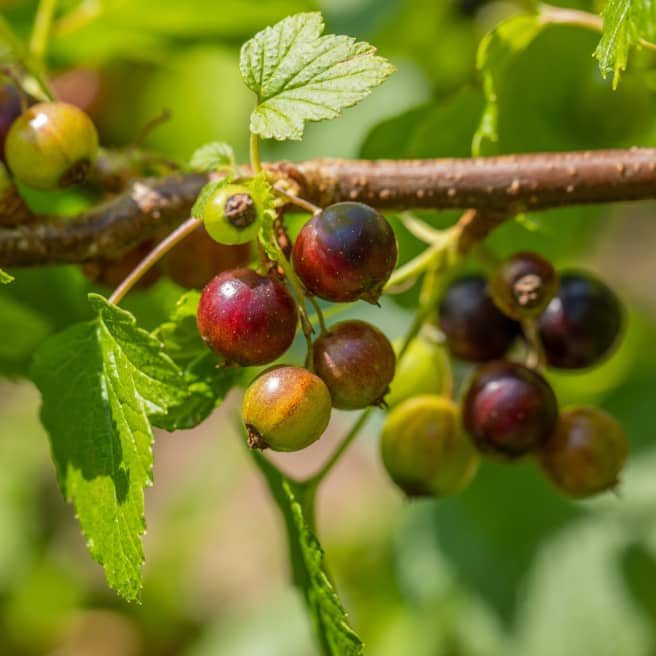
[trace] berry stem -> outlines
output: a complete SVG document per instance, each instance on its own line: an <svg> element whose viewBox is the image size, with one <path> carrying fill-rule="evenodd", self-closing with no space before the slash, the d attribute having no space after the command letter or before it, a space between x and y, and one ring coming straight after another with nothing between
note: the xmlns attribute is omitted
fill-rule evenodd
<svg viewBox="0 0 656 656"><path fill-rule="evenodd" d="M526 366L537 371L541 371L546 365L546 356L540 335L537 321L533 318L528 318L521 321L522 330L528 346L528 354L526 360Z"/></svg>
<svg viewBox="0 0 656 656"><path fill-rule="evenodd" d="M319 325L321 334L325 334L327 331L327 329L323 312L319 304L313 296L309 294L308 298L311 304L313 305Z"/></svg>
<svg viewBox="0 0 656 656"><path fill-rule="evenodd" d="M273 191L284 198L294 205L295 205L305 210L313 215L321 211L322 208L302 198L292 194L284 190L277 185L273 185Z"/></svg>
<svg viewBox="0 0 656 656"><path fill-rule="evenodd" d="M302 483L308 488L316 488L330 472L353 441L363 428L371 415L373 408L369 408L362 412L328 460L318 472Z"/></svg>
<svg viewBox="0 0 656 656"><path fill-rule="evenodd" d="M182 224L155 247L120 284L109 298L109 303L118 304L130 290L143 276L147 271L178 243L202 224L202 220L195 218L190 218Z"/></svg>
<svg viewBox="0 0 656 656"><path fill-rule="evenodd" d="M29 46L30 51L38 63L40 69L43 70L44 66L44 60L47 50L52 24L57 2L57 0L39 0L39 3L35 18Z"/></svg>
<svg viewBox="0 0 656 656"><path fill-rule="evenodd" d="M250 139L250 161L252 169L255 174L260 173L262 169L260 157L260 147L259 138L257 134L251 132Z"/></svg>

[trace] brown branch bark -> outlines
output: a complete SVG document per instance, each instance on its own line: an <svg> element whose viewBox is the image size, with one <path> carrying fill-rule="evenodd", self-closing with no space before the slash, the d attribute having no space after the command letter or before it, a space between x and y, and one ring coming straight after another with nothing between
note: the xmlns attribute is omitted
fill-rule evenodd
<svg viewBox="0 0 656 656"><path fill-rule="evenodd" d="M274 176L292 181L294 193L320 206L346 200L361 201L381 209L429 208L436 209L479 209L464 232L463 249L472 241L480 240L507 217L526 210L535 211L568 205L630 201L656 197L656 149L634 149L520 155L473 159L351 161L347 160L315 160L299 163L276 163L266 166ZM99 257L114 257L167 227L174 227L187 218L192 204L205 181L201 174L189 174L135 182L111 201L73 219L58 222L51 217L43 217L44 223L0 230L0 266L8 266L79 262ZM9 223L0 219L0 225Z"/></svg>

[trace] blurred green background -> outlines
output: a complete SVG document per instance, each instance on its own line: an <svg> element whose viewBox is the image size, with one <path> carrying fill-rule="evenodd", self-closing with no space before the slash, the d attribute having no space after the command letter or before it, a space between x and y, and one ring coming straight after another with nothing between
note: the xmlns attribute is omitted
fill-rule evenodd
<svg viewBox="0 0 656 656"><path fill-rule="evenodd" d="M656 652L656 451L654 447L656 392L656 228L653 203L566 209L511 222L494 234L490 244L501 256L525 247L546 253L558 266L596 270L625 300L629 319L623 345L607 363L588 373L551 376L562 403L595 403L615 414L629 432L633 453L619 493L576 504L556 494L530 462L508 467L486 462L472 486L459 497L441 502L407 502L385 477L376 449L381 410L320 491L318 523L327 561L352 622L373 656L654 656ZM88 282L76 267L14 271L16 282L0 290L0 569L0 655L115 656L311 656L317 653L300 598L290 586L282 523L232 424L240 394L234 393L207 422L193 431L158 435L155 450L155 486L146 492L147 533L143 604L127 605L106 588L101 569L87 555L73 512L57 489L47 438L38 421L39 398L32 384L22 380L35 347L49 334L85 316ZM264 158L467 156L483 105L474 52L482 35L523 3L462 0L86 0L80 5L91 12L86 24L61 23L49 60L59 95L86 107L98 125L105 145L127 145L145 123L167 107L173 118L149 136L147 145L181 161L210 139L231 142L242 160L247 156L248 114L253 101L238 74L239 44L263 27L295 11L322 9L329 29L371 41L399 70L370 98L335 122L310 125L303 143L265 144ZM598 36L576 28L549 28L507 68L500 83L499 153L656 144L656 79L650 55L636 52L617 92L601 78L592 55ZM326 437L306 451L275 458L285 470L299 476L315 470L353 418L337 412ZM152 291L134 294L126 304L146 327L154 326L172 307L181 289L164 279ZM373 311L368 307L352 310L397 337L411 320L411 291ZM28 36L36 2L2 0L0 6L17 33ZM419 245L396 221L403 262L418 252ZM41 195L31 200L74 212L82 201ZM453 222L454 214L423 214L437 226ZM557 3L595 11L598 2ZM63 10L81 3L62 0Z"/></svg>

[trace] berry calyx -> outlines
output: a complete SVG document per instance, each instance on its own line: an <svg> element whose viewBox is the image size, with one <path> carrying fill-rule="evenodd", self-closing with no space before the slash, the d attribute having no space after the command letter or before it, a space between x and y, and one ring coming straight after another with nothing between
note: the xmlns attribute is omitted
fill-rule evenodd
<svg viewBox="0 0 656 656"><path fill-rule="evenodd" d="M242 411L242 418L248 434L248 443L251 448L258 449L270 448L276 451L295 451L305 448L321 437L329 422L331 411L331 399L327 387L320 378L306 369L293 366L279 366L265 372L255 379L247 389L243 400Z"/></svg>
<svg viewBox="0 0 656 656"><path fill-rule="evenodd" d="M83 181L86 177L96 157L98 149L98 136L93 122L83 111L73 105L62 102L52 102L33 105L16 119L8 133L5 145L5 155L8 166L14 176L21 182L31 187L44 190L52 190Z"/></svg>
<svg viewBox="0 0 656 656"><path fill-rule="evenodd" d="M524 455L541 446L547 439L555 425L558 414L556 397L550 385L540 374L518 363L500 360L488 363L478 368L471 381L463 399L463 420L466 429L481 452L514 458Z"/></svg>
<svg viewBox="0 0 656 656"><path fill-rule="evenodd" d="M230 362L245 366L269 363L281 356L290 346L295 336L298 316L295 302L284 285L277 279L259 274L247 267L224 272L212 279L202 291L197 314L197 324L201 337L210 348L223 356Z"/></svg>
<svg viewBox="0 0 656 656"><path fill-rule="evenodd" d="M228 245L220 244L210 237L203 225L199 227L171 250L163 260L162 264L165 271L176 284L188 289L201 289L217 274L224 271L247 266L251 258L251 247L249 243L234 245Z"/></svg>
<svg viewBox="0 0 656 656"><path fill-rule="evenodd" d="M228 184L220 187L210 195L203 207L201 216L208 234L216 241L222 244L232 245L246 243L256 238L261 224L260 213L247 187L242 185Z"/></svg>
<svg viewBox="0 0 656 656"><path fill-rule="evenodd" d="M330 392L334 408L350 410L365 408L370 405L381 405L390 383L394 375L396 358L392 345L384 334L372 325L362 321L353 320L338 323L315 341L313 348L313 357L315 372L326 384Z"/></svg>
<svg viewBox="0 0 656 656"><path fill-rule="evenodd" d="M550 303L545 311L538 319L540 336L548 363L552 367L564 369L577 369L590 367L600 362L611 354L618 341L623 321L622 307L618 299L611 289L598 279L590 275L579 272L562 274L559 293Z"/></svg>
<svg viewBox="0 0 656 656"><path fill-rule="evenodd" d="M596 407L575 407L562 412L554 430L540 451L539 460L543 470L556 487L566 494L578 498L585 498L615 487L618 482L618 476L626 461L629 451L628 439L621 425L611 416Z"/></svg>
<svg viewBox="0 0 656 656"><path fill-rule="evenodd" d="M385 218L373 208L361 203L344 202L329 206L317 214L305 224L296 239L292 251L292 257L295 271L307 289L320 298L334 302L348 302L362 299L375 304L395 266L397 257L397 244L393 230Z"/></svg>
<svg viewBox="0 0 656 656"><path fill-rule="evenodd" d="M0 161L5 162L4 148L7 135L11 126L22 112L21 92L14 86L10 84L0 85Z"/></svg>
<svg viewBox="0 0 656 656"><path fill-rule="evenodd" d="M539 254L530 252L521 252L513 255L502 262L491 278L489 287L492 300L503 313L512 318L518 320L534 317L542 313L557 292L559 283L557 274L551 263Z"/></svg>
<svg viewBox="0 0 656 656"><path fill-rule="evenodd" d="M457 493L469 484L478 469L480 458L476 450L462 429L458 406L450 400L436 395L422 395L404 401L389 414L381 436L381 454L384 466L394 482L410 497L433 495L437 497L443 497Z"/></svg>
<svg viewBox="0 0 656 656"><path fill-rule="evenodd" d="M445 336L449 350L457 357L468 361L481 362L495 359L504 356L519 334L519 324L503 314L494 304L487 290L487 284L484 278L478 275L471 275L455 281L447 290L439 306L438 315L439 326Z"/></svg>
<svg viewBox="0 0 656 656"><path fill-rule="evenodd" d="M450 384L450 364L446 350L442 345L421 334L411 341L402 358L397 360L396 373L390 385L390 391L384 398L389 407L394 407L407 399L415 396L429 394L438 395L446 392ZM394 349L398 353L401 343L394 341Z"/></svg>

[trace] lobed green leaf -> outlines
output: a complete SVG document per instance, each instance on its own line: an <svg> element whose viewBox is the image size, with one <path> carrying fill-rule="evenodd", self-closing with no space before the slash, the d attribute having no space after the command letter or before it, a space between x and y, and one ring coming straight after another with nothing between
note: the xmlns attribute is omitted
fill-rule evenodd
<svg viewBox="0 0 656 656"><path fill-rule="evenodd" d="M88 297L96 317L90 321L75 324L45 341L34 356L32 376L42 395L41 420L49 435L59 483L65 498L73 503L92 557L103 565L109 585L128 600L137 600L141 586L141 568L144 558L140 537L145 530L143 489L152 483L152 451L153 435L149 419L164 421L169 409L179 407L189 394L184 374L161 350L158 342L152 335L137 327L134 316L110 304L101 296L93 294Z"/></svg>
<svg viewBox="0 0 656 656"><path fill-rule="evenodd" d="M394 71L394 67L385 59L376 55L373 46L346 36L322 35L324 23L320 12L310 12L291 16L260 32L244 44L241 50L240 69L245 83L257 96L257 105L251 114L250 131L264 138L301 140L306 121L318 121L338 117L343 109L354 105L366 97Z"/></svg>
<svg viewBox="0 0 656 656"><path fill-rule="evenodd" d="M639 44L641 40L652 41L656 40L656 2L652 0L609 0L603 13L604 20L602 36L594 54L598 61L600 70L605 79L609 73L613 73L613 88L617 87L622 72L626 70L630 48Z"/></svg>
<svg viewBox="0 0 656 656"><path fill-rule="evenodd" d="M202 146L195 151L190 160L189 165L192 170L203 172L209 172L224 168L232 169L235 165L235 157L233 148L229 144L222 142L210 142Z"/></svg>

